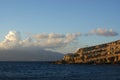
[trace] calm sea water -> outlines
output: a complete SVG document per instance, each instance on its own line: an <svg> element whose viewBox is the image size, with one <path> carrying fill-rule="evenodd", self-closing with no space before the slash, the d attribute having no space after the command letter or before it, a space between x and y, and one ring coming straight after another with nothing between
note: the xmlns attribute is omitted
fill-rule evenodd
<svg viewBox="0 0 120 80"><path fill-rule="evenodd" d="M0 80L120 80L120 65L78 65L74 64L70 65L66 64L53 64L42 62L0 62Z"/></svg>

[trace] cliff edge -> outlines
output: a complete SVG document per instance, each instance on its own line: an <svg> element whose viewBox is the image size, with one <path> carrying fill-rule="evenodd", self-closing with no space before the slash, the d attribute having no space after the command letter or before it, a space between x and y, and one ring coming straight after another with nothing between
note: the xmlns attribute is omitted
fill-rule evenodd
<svg viewBox="0 0 120 80"><path fill-rule="evenodd" d="M104 44L94 46L83 48L78 49L75 53L70 53L65 55L62 60L55 61L54 63L59 64L65 64L63 63L68 64L119 64L120 62L120 40L119 40L117 41L116 41Z"/></svg>

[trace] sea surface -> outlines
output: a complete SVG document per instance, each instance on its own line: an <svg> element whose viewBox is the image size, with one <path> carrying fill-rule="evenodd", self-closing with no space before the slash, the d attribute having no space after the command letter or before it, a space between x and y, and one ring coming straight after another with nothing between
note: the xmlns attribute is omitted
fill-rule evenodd
<svg viewBox="0 0 120 80"><path fill-rule="evenodd" d="M53 64L45 62L0 62L0 80L120 80L120 65L88 65L72 64Z"/></svg>

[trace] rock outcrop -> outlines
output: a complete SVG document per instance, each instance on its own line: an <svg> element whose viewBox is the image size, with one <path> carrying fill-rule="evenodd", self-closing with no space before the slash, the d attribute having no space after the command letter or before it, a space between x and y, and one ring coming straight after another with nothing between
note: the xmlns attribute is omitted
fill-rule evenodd
<svg viewBox="0 0 120 80"><path fill-rule="evenodd" d="M64 63L73 64L116 64L120 63L120 40L116 41L104 44L94 46L83 48L78 49L75 53L70 53L65 55L62 60L55 61L55 63L60 64Z"/></svg>

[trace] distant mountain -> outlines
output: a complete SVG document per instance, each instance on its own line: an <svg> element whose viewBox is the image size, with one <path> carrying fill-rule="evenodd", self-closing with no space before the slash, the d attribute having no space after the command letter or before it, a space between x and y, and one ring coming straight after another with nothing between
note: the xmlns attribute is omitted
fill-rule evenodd
<svg viewBox="0 0 120 80"><path fill-rule="evenodd" d="M25 50L0 50L0 61L53 61L58 60L63 58L61 57L65 56L61 53L49 51L43 50L37 50L39 49L35 50L29 50L25 49L27 50L23 49Z"/></svg>

